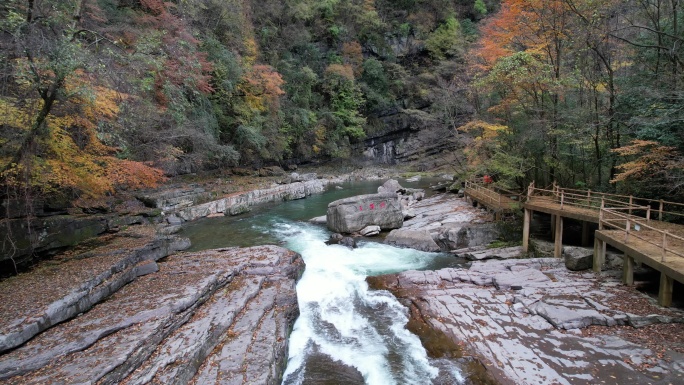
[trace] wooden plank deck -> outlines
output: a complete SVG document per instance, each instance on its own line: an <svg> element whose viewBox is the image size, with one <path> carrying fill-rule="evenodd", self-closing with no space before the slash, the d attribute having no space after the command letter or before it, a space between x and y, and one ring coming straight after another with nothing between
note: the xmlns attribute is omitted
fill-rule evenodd
<svg viewBox="0 0 684 385"><path fill-rule="evenodd" d="M655 201L660 204L654 207L651 202L637 197L561 188L554 186L552 190L537 188L531 183L524 206L523 250L527 250L529 243L529 229L532 212L537 211L549 214L554 218L554 256L562 257L563 217L583 221L583 243L588 236L585 232L587 222L599 223L599 230L595 231L594 271L600 271L605 259L606 244L624 252L623 283L633 284L633 268L635 260L655 269L661 273L658 304L670 307L672 300L673 284L675 280L684 283L684 226L655 219L665 216L681 218L683 204L673 202ZM639 205L634 203L648 201L648 205ZM669 211L665 206L672 207Z"/></svg>
<svg viewBox="0 0 684 385"><path fill-rule="evenodd" d="M599 222L600 207L593 209L586 207L581 207L570 204L565 204L561 207L560 202L553 201L550 197L546 197L530 196L524 204L524 208L534 211L542 212L553 215L558 215L564 217L588 222L597 223Z"/></svg>
<svg viewBox="0 0 684 385"><path fill-rule="evenodd" d="M653 231L644 231L640 232L639 237L631 236L625 242L625 231L621 230L598 230L595 234L596 238L611 245L637 261L641 262L661 272L666 274L676 280L684 283L684 257L675 254L669 250L677 250L684 251L684 241L675 240L668 244L668 250L664 250L658 245L661 241L662 237L661 233ZM684 226L678 225L682 234L684 234Z"/></svg>

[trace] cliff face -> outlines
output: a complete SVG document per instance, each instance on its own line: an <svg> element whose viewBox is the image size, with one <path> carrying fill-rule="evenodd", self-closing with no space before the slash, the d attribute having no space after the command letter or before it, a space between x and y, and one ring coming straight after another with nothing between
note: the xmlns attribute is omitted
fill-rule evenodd
<svg viewBox="0 0 684 385"><path fill-rule="evenodd" d="M369 134L367 138L356 146L357 150L362 153L365 159L375 162L387 164L406 164L415 166L418 170L426 170L439 168L453 163L458 151L463 148L464 142L455 129L446 126L438 120L434 114L421 110L415 110L394 108L383 112L384 115L378 117L378 121L382 123L382 129Z"/></svg>

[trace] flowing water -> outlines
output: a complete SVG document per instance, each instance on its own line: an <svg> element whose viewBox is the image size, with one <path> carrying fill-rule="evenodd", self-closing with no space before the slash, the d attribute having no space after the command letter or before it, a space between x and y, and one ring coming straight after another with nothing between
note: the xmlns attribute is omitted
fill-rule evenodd
<svg viewBox="0 0 684 385"><path fill-rule="evenodd" d="M330 233L326 228L305 222L312 217L324 215L328 202L348 196L376 192L380 182L358 182L305 199L261 207L242 217L226 217L206 219L190 224L184 228L185 235L191 238L195 250L232 246L250 246L260 244L280 244L301 254L306 264L306 269L297 286L300 314L290 337L289 363L282 384L367 384L371 385L410 384L429 384L439 377L439 383L455 384L462 381L458 369L442 362L439 370L434 361L429 360L418 338L406 329L407 311L389 292L369 290L365 280L367 276L391 273L414 269L434 269L459 265L460 261L449 255L397 248L366 240L359 241L359 247L353 250L339 245L325 245ZM410 183L402 182L403 186L414 187Z"/></svg>

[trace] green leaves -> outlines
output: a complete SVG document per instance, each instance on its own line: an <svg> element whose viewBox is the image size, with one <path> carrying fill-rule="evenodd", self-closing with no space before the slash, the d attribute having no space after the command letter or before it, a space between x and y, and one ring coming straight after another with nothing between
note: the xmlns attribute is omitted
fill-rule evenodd
<svg viewBox="0 0 684 385"><path fill-rule="evenodd" d="M449 17L445 22L438 27L428 38L425 43L427 49L432 57L436 59L444 59L462 54L464 50L464 41L460 24L457 19L453 17Z"/></svg>

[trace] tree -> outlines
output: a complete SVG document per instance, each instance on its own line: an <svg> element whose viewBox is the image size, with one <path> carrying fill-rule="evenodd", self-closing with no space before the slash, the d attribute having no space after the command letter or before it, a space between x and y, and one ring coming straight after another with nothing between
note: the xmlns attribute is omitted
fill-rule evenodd
<svg viewBox="0 0 684 385"><path fill-rule="evenodd" d="M3 148L0 166L0 181L5 188L2 195L6 200L21 196L28 199L35 194L58 196L69 199L81 196L99 196L121 187L137 188L155 184L163 178L161 172L146 165L117 157L118 149L103 144L98 137L98 122L115 120L119 111L117 103L128 97L112 89L102 82L98 84L97 74L107 59L106 55L95 56L91 52L92 47L108 46L107 53L116 49L113 41L91 27L103 14L95 4L85 0L42 3L12 1L4 7L1 25L4 42L3 57L8 60L5 68L7 75L0 101L9 118L3 122Z"/></svg>
<svg viewBox="0 0 684 385"><path fill-rule="evenodd" d="M330 101L330 112L325 115L326 120L325 124L326 132L324 145L329 155L336 157L349 155L348 140L362 139L366 135L363 127L366 121L360 114L359 110L364 101L359 87L355 80L352 67L348 65L331 64L326 68L323 85Z"/></svg>
<svg viewBox="0 0 684 385"><path fill-rule="evenodd" d="M612 182L618 183L622 191L626 193L663 199L678 201L684 196L684 157L675 147L664 146L657 142L641 140L634 140L628 145L614 150L619 156L627 161L618 166L619 173Z"/></svg>

